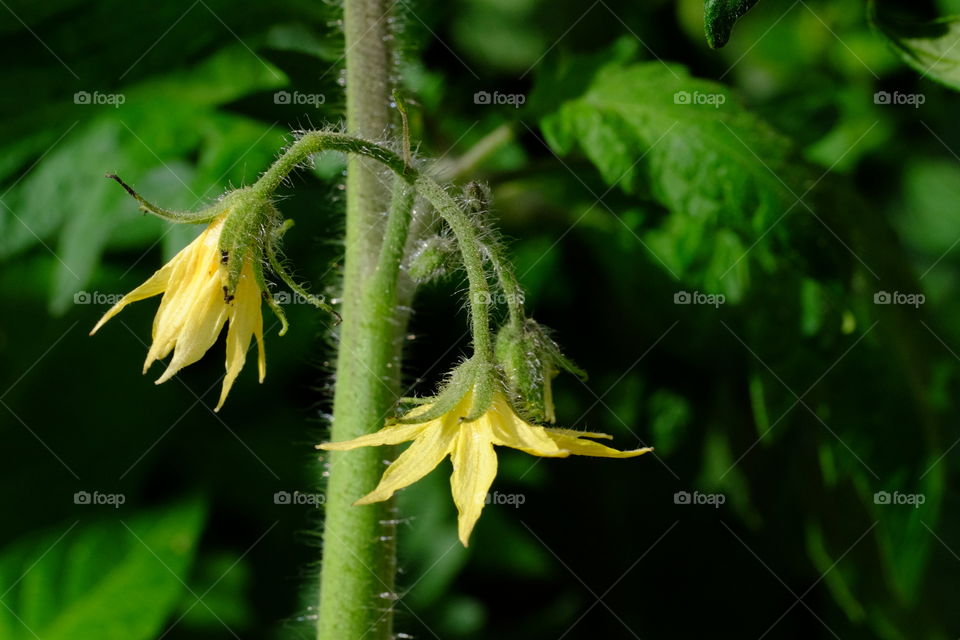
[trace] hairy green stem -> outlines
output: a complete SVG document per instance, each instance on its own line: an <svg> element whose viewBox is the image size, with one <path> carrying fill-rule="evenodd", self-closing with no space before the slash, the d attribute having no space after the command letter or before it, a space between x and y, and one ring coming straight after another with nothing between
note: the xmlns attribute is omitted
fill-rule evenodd
<svg viewBox="0 0 960 640"><path fill-rule="evenodd" d="M489 318L489 310L491 299L480 242L475 226L449 194L435 181L425 175L419 175L413 178L413 183L418 193L425 197L437 211L451 229L457 239L466 272L468 276L473 344L475 356L487 363L492 362L493 354Z"/></svg>
<svg viewBox="0 0 960 640"><path fill-rule="evenodd" d="M501 245L497 244L490 249L489 256L492 263L500 285L506 297L510 323L519 328L523 325L526 315L524 304L524 295L523 290L510 263L503 254L503 249Z"/></svg>
<svg viewBox="0 0 960 640"><path fill-rule="evenodd" d="M430 177L407 165L399 155L384 146L341 133L322 131L312 131L305 134L284 153L252 188L267 197L287 175L313 153L326 150L334 150L360 155L383 164L400 178L408 183L434 207L455 235L468 277L474 351L484 362L490 362L492 358L489 312L491 297L484 265L484 253L476 226L446 190ZM495 250L491 257L499 274L503 275L507 288L514 284L518 302L523 291L500 255Z"/></svg>
<svg viewBox="0 0 960 640"><path fill-rule="evenodd" d="M367 238L357 236L365 228L350 220L358 213L348 205L347 246L344 289L343 327L339 346L332 441L348 440L378 430L398 398L399 351L406 318L398 305L400 268L410 229L415 195L420 194L434 207L456 236L468 277L474 354L478 364L493 366L493 349L489 313L491 301L482 245L475 224L443 187L411 166L390 149L355 136L315 130L302 135L251 188L258 196L269 197L288 175L316 151L337 150L383 165L395 174L392 205L384 227L381 213L366 217ZM332 453L327 491L323 565L321 571L317 640L346 640L369 637L384 640L391 636L395 567L395 518L392 503L352 507L353 501L373 489L383 471L382 452L373 446L350 451ZM375 257L368 269L350 268L362 259L367 262L371 254ZM372 247L368 241L371 235L383 241ZM359 241L369 253L357 256ZM351 161L350 167L368 168Z"/></svg>
<svg viewBox="0 0 960 640"><path fill-rule="evenodd" d="M519 329L523 325L525 318L524 297L522 288L509 261L504 254L504 248L502 243L493 241L486 244L486 254L492 265L500 287L505 295L508 308L510 323ZM477 183L470 183L464 188L467 210L478 215L482 215L489 210L491 197L489 188Z"/></svg>
<svg viewBox="0 0 960 640"><path fill-rule="evenodd" d="M387 148L367 140L350 135L327 131L309 131L301 134L268 169L251 188L256 195L266 197L272 194L293 171L306 162L311 155L321 151L337 151L364 156L364 159L375 161L384 165L395 173L402 175L412 173L412 169L407 168L402 158ZM377 189L385 191L379 181L381 176L377 175ZM377 213L378 218L386 209L386 202Z"/></svg>
<svg viewBox="0 0 960 640"><path fill-rule="evenodd" d="M348 440L379 429L399 394L398 348L404 327L398 321L395 286L399 273L399 262L378 266L379 258L397 243L387 235L384 219L388 204L380 165L363 156L349 156L346 189L347 207L343 291L343 321L338 348L332 432L333 440ZM382 452L374 448L331 453L327 487L317 629L317 640L388 640L392 635L392 614L395 570L394 519L389 503L356 507L351 504L375 486L383 470ZM347 131L365 140L383 137L390 127L390 65L387 0L344 0L344 18L346 73ZM309 134L297 141L286 155L260 180L265 189L278 183L307 155L310 147L316 143ZM386 283L394 291L393 301L376 289ZM390 225L390 233L399 233L395 225ZM375 298L375 308L368 307Z"/></svg>

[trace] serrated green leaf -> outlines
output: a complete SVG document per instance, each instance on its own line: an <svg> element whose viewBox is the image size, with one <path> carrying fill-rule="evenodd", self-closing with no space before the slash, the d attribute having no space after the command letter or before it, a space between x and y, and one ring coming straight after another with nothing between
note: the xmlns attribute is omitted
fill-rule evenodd
<svg viewBox="0 0 960 640"><path fill-rule="evenodd" d="M168 509L124 517L122 507L111 519L65 526L46 535L34 536L5 548L0 555L0 578L5 585L13 585L3 597L4 607L0 607L0 637L12 640L43 638L47 640L75 640L79 638L97 638L101 640L147 640L155 638L184 588L182 580L192 560L202 526L204 509L198 501L177 504Z"/></svg>
<svg viewBox="0 0 960 640"><path fill-rule="evenodd" d="M749 111L722 85L691 77L683 67L655 62L631 64L616 62L600 68L580 96L567 100L540 121L546 140L558 154L566 155L580 149L595 165L608 185L617 186L625 193L658 202L672 214L659 228L648 231L649 248L672 274L681 276L690 271L701 274L701 283L735 301L742 296L749 281L748 263L742 259L750 248L750 260L766 260L764 247L755 246L761 240L773 241L786 231L778 222L793 207L808 178L809 169L797 159L791 142Z"/></svg>
<svg viewBox="0 0 960 640"><path fill-rule="evenodd" d="M728 41L735 23L741 18L756 4L758 0L705 0L704 7L704 23L706 36L709 46L715 49L723 47Z"/></svg>

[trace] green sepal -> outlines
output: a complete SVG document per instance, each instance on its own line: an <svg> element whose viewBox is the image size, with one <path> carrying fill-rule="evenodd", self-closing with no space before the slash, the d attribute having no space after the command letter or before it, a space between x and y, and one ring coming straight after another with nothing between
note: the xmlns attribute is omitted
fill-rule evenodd
<svg viewBox="0 0 960 640"><path fill-rule="evenodd" d="M173 223L197 224L210 222L222 214L224 210L220 202L196 212L182 212L163 209L147 201L128 184L115 174L107 173L105 177L115 181L132 197L138 202L138 208L143 212L156 216Z"/></svg>
<svg viewBox="0 0 960 640"><path fill-rule="evenodd" d="M473 392L473 402L469 414L461 419L462 422L471 422L480 418L488 409L492 403L495 392L502 389L503 385L498 371L493 363L478 361L475 365L475 378Z"/></svg>
<svg viewBox="0 0 960 640"><path fill-rule="evenodd" d="M296 282L290 273L286 271L277 253L277 248L283 236L294 224L294 220L288 219L279 224L272 226L268 237L264 243L265 254L271 268L290 289L316 307L331 314L334 318L335 324L339 324L342 320L341 315L326 303L324 298L308 292L306 288ZM268 303L284 324L286 320L276 301L272 299ZM277 211L277 220L280 217Z"/></svg>
<svg viewBox="0 0 960 640"><path fill-rule="evenodd" d="M269 201L252 192L248 187L228 193L219 203L226 216L220 236L219 247L225 284L224 289L225 299L229 302L235 294L244 267L248 262L253 268L254 272L261 271L258 284L262 283L262 264L266 241L266 230L277 226L278 213ZM261 291L267 290L261 286Z"/></svg>
<svg viewBox="0 0 960 640"><path fill-rule="evenodd" d="M423 399L416 399L412 404L432 404L428 410L409 418L401 418L391 421L392 424L419 424L439 418L452 411L468 392L473 392L473 398L469 413L459 419L463 422L470 422L479 418L489 409L495 392L502 388L500 376L496 366L491 363L472 358L457 366L450 374L447 381L434 397Z"/></svg>
<svg viewBox="0 0 960 640"><path fill-rule="evenodd" d="M476 378L476 367L473 360L467 360L456 367L449 375L447 381L436 395L420 404L433 403L428 410L410 418L399 418L393 421L394 424L418 424L439 418L453 409L461 400L475 382Z"/></svg>

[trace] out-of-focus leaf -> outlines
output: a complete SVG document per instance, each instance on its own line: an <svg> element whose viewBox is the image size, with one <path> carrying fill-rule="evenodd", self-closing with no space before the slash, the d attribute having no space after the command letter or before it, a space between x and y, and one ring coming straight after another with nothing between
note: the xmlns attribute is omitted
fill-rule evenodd
<svg viewBox="0 0 960 640"><path fill-rule="evenodd" d="M897 219L899 230L909 248L923 255L930 264L950 251L960 234L960 221L955 214L956 203L960 201L960 167L952 158L939 161L917 161L905 167L903 214Z"/></svg>
<svg viewBox="0 0 960 640"><path fill-rule="evenodd" d="M250 585L250 568L243 558L230 553L220 553L208 557L200 556L196 563L195 576L189 584L192 592L184 592L180 606L183 626L204 631L223 631L225 626L236 632L248 625L251 618L251 611L245 602L246 592ZM202 604L197 602L197 595L202 596Z"/></svg>
<svg viewBox="0 0 960 640"><path fill-rule="evenodd" d="M749 111L723 85L691 77L683 67L656 62L629 64L617 61L601 67L579 96L565 101L540 121L546 139L558 154L567 155L579 148L601 172L604 182L631 195L654 200L672 213L661 226L649 233L649 249L673 276L682 277L690 271L706 287L735 301L742 296L749 280L747 259L769 264L772 255L760 241L774 241L788 230L778 222L791 209L809 181L809 168L797 160L791 142Z"/></svg>
<svg viewBox="0 0 960 640"><path fill-rule="evenodd" d="M195 208L217 197L232 182L237 183L251 166L255 172L267 163L281 140L281 132L255 121L216 111L219 105L255 91L282 85L284 76L240 46L224 49L193 69L144 82L124 93L124 103L117 108L107 107L87 123L79 126L48 152L34 170L5 195L0 213L0 258L9 256L42 242L56 254L60 267L53 282L50 306L56 314L64 311L75 293L86 285L101 253L111 239L122 245L123 232L114 230L118 223L126 227L135 209L123 191L102 178L104 171L116 171L136 185L144 175L166 174L167 189L147 196L169 207ZM192 167L176 160L199 148L196 177L190 175ZM147 222L140 228L157 230L157 224ZM50 240L59 229L59 241ZM187 168L185 173L173 168L178 166Z"/></svg>
<svg viewBox="0 0 960 640"><path fill-rule="evenodd" d="M0 555L0 574L4 584L13 585L3 597L5 607L0 608L0 637L11 640L42 638L49 640L88 638L107 640L146 640L157 637L183 588L182 581L192 560L205 515L200 502L192 501L163 510L123 518L120 510L108 520L66 526L42 536L34 536L6 548Z"/></svg>
<svg viewBox="0 0 960 640"><path fill-rule="evenodd" d="M902 16L889 8L888 3L880 3L873 0L869 3L869 13L871 21L905 62L924 76L928 76L954 89L960 90L960 16L950 16L931 21L921 21Z"/></svg>
<svg viewBox="0 0 960 640"><path fill-rule="evenodd" d="M704 7L704 22L706 37L709 45L713 48L721 48L727 43L735 23L741 18L756 4L758 0L705 0Z"/></svg>
<svg viewBox="0 0 960 640"><path fill-rule="evenodd" d="M271 28L266 35L265 44L272 48L285 51L294 51L307 54L334 64L342 54L342 47L321 38L313 31L304 24L290 23L292 24L278 24Z"/></svg>
<svg viewBox="0 0 960 640"><path fill-rule="evenodd" d="M688 401L682 396L666 389L659 389L650 396L649 402L650 426L653 442L659 455L668 456L680 446L687 431L691 417L691 410Z"/></svg>
<svg viewBox="0 0 960 640"><path fill-rule="evenodd" d="M524 73L534 66L550 45L550 41L543 32L542 28L530 29L520 28L525 24L537 24L537 11L541 9L537 0L469 0L457 11L452 30L455 40L475 63L517 73Z"/></svg>
<svg viewBox="0 0 960 640"><path fill-rule="evenodd" d="M584 94L566 102L541 122L546 139L558 153L569 154L578 145L601 172L607 183L635 194L647 178L652 196L672 211L693 217L714 218L750 229L768 222L793 202L786 186L797 173L791 163L791 143L745 109L723 85L691 77L683 67L656 62L627 65L613 64L601 68Z"/></svg>

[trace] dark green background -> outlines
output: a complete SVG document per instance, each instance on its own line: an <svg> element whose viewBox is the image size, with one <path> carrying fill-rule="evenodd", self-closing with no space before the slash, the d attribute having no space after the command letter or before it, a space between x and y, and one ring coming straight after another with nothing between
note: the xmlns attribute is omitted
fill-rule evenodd
<svg viewBox="0 0 960 640"><path fill-rule="evenodd" d="M960 529L956 499L960 257L960 129L957 94L906 67L868 25L863 1L765 0L737 26L727 49L706 47L699 0L550 2L539 0L427 1L401 5L395 19L402 85L411 102L414 134L423 159L455 160L499 125L511 128L514 138L464 178L489 180L496 200L489 216L508 238L532 311L591 378L585 385L566 375L555 381L559 424L613 433L617 447L653 444L658 453L631 460L541 460L504 450L494 491L524 496L522 506L488 506L467 551L458 546L445 466L401 495L399 630L419 638L956 638ZM123 293L138 285L197 232L146 218L104 173L115 171L162 207L191 209L257 177L296 129L341 121L341 48L335 7L317 1L128 3L54 0L0 6L0 302L0 431L3 441L0 486L0 638L154 638L309 637L322 509L274 504L275 491L315 491L323 468L311 445L325 438L333 385L330 319L301 304L288 307L292 328L283 339L267 315L268 376L262 386L245 370L220 415L212 414L223 369L222 346L159 388L139 373L156 301L136 303L92 338L86 334L107 306L75 303L76 292ZM279 207L297 222L285 249L300 278L335 298L342 251L342 159L328 156L295 177ZM412 391L427 394L468 349L462 272L418 292L403 372ZM719 92L658 59L730 88L722 122L698 119L712 107L675 105L675 88ZM674 305L679 290L725 294L722 307ZM925 294L921 308L873 304L877 291ZM73 504L76 491L124 494L120 508ZM876 90L924 95L922 107L875 104ZM677 491L724 494L721 507L674 504ZM477 91L524 95L524 107L474 104ZM924 495L923 507L874 504L876 491ZM278 90L325 95L323 106L275 104ZM75 92L124 95L122 106L75 104ZM928 15L960 12L957 1L914 5ZM604 68L615 78L603 89L593 84ZM674 127L647 118L657 109Z"/></svg>

